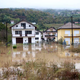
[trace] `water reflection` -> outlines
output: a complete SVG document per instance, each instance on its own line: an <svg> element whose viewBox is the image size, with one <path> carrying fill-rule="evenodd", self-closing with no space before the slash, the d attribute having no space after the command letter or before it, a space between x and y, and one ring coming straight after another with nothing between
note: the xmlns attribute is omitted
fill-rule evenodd
<svg viewBox="0 0 80 80"><path fill-rule="evenodd" d="M26 62L29 61L35 61L35 57L36 57L37 50L40 51L41 51L42 48L40 43L36 43L38 44L34 44L30 45L32 44L28 45L22 45L22 47L21 47L16 50L13 49L12 60L14 62L21 62L25 60ZM22 51L19 49L23 48Z"/></svg>
<svg viewBox="0 0 80 80"><path fill-rule="evenodd" d="M43 42L45 43L41 43L31 44L23 45L20 47L18 47L15 51L13 48L12 53L13 51L12 57L12 61L15 62L21 62L26 61L26 62L30 61L45 60L47 62L53 62L57 64L61 63L67 60L72 62L72 58L74 63L75 62L77 61L77 56L79 59L80 55L79 53L75 53L69 52L67 49L71 46L66 46L54 43L49 43Z"/></svg>

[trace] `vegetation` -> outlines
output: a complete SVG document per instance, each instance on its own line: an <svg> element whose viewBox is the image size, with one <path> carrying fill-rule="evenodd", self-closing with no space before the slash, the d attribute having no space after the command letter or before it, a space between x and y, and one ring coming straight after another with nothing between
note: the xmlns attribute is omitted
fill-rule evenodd
<svg viewBox="0 0 80 80"><path fill-rule="evenodd" d="M63 38L62 38L58 40L58 43L63 44Z"/></svg>
<svg viewBox="0 0 80 80"><path fill-rule="evenodd" d="M73 15L74 18L74 22L77 21L75 22L80 22L80 18L79 20L80 14L79 13L80 11L78 10L72 10L74 11L70 10L59 10L47 9L43 10L29 9L24 9L26 8L22 9L18 9L13 8L9 9L0 9L0 22L6 22L10 23L11 20L14 20L16 24L18 21L19 21L24 19L30 22L36 22L39 26L38 30L39 28L39 30L47 28L47 26L46 28L44 24L57 24L55 23L60 24L66 23L71 21L70 15L71 17L73 11L74 17Z"/></svg>
<svg viewBox="0 0 80 80"><path fill-rule="evenodd" d="M69 49L70 52L73 52L80 53L80 45L78 46L77 44L77 47L75 47L71 46Z"/></svg>
<svg viewBox="0 0 80 80"><path fill-rule="evenodd" d="M14 44L13 49L16 49L18 47L15 45Z"/></svg>
<svg viewBox="0 0 80 80"><path fill-rule="evenodd" d="M24 60L23 65L20 64L19 66L18 63L14 63L13 65L15 65L13 67L9 67L9 63L6 64L5 66L6 66L3 70L3 74L1 78L2 79L10 79L8 78L13 79L11 78L15 79L14 78L18 80L23 80L21 79L28 80L56 80L54 79L63 80L79 80L80 78L80 73L76 70L74 70L74 65L69 63L70 62L66 62L61 65L65 68L60 68L56 66L58 65L53 65L55 64L51 63L48 68L48 64L47 64L44 62L39 62L41 63L35 62L27 62L27 64ZM9 70L4 70L7 68Z"/></svg>

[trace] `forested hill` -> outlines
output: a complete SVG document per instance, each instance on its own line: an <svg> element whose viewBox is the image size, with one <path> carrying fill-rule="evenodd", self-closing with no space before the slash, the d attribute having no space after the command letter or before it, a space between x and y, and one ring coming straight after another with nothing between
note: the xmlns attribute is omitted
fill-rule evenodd
<svg viewBox="0 0 80 80"><path fill-rule="evenodd" d="M5 21L10 22L10 20L14 20L16 22L23 19L27 20L27 21L31 22L42 23L40 22L45 23L53 23L54 21L52 15L48 13L37 10L33 10L31 9L27 10L23 9L0 9L0 22L7 22Z"/></svg>
<svg viewBox="0 0 80 80"><path fill-rule="evenodd" d="M74 14L75 16L76 17L72 16L75 18L73 18L74 20L72 21L76 22L80 22L80 10L61 10L47 9L38 9L40 10L36 9L30 9L22 8L24 9L16 8L18 9L14 8L9 8L11 9L0 9L0 22L6 22L10 23L11 20L14 20L15 22L15 23L21 20L25 20L24 19L30 22L36 22L37 24L37 26L39 30L47 28L48 26L47 27L44 25L49 24L61 24L66 23L71 21L71 18L70 17L73 12L73 16ZM51 25L50 27L52 27Z"/></svg>
<svg viewBox="0 0 80 80"><path fill-rule="evenodd" d="M70 21L70 19L69 18L65 18L67 17L65 16L70 17L72 13L74 16L75 14L74 21L76 21L80 22L80 17L79 19L80 15L80 10L62 10L48 9L38 9L40 10L36 9L25 9L27 8L22 9L18 8L20 9L13 8L11 9L0 9L0 22L6 22L4 21L10 22L10 20L14 20L16 22L20 20L21 19L25 19L30 22L42 23L40 22L44 23L48 23L46 24L53 23L65 23ZM56 19L55 17L56 15Z"/></svg>

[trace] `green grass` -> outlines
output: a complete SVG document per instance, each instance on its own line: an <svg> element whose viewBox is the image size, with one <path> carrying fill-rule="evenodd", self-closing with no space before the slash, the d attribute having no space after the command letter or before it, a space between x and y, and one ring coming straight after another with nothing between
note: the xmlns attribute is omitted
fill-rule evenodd
<svg viewBox="0 0 80 80"><path fill-rule="evenodd" d="M46 30L48 28L53 27L56 29L57 29L63 25L65 24L45 24L43 25L47 28L45 29L43 29ZM38 24L34 25L38 28L39 28L39 25ZM42 28L40 31L44 31L43 30Z"/></svg>
<svg viewBox="0 0 80 80"><path fill-rule="evenodd" d="M49 28L50 27L54 27L56 29L62 26L63 25L65 24L44 24L45 26Z"/></svg>

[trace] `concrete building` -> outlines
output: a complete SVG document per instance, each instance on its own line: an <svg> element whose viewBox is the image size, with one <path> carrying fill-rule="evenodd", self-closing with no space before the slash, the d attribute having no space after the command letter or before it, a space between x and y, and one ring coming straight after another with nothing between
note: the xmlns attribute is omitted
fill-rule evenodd
<svg viewBox="0 0 80 80"><path fill-rule="evenodd" d="M25 21L21 21L17 23L10 27L12 32L12 44L21 43L26 44L27 43L31 43L40 42L41 40L41 32L36 30L37 28L37 27L30 23L24 20Z"/></svg>
<svg viewBox="0 0 80 80"><path fill-rule="evenodd" d="M63 41L65 40L67 45L73 44L72 43L72 30L73 30L73 43L80 43L80 26L76 25L73 23L73 29L72 29L71 24L71 22L67 23L66 24L62 26L57 29L58 36L58 40L60 40L62 37Z"/></svg>
<svg viewBox="0 0 80 80"><path fill-rule="evenodd" d="M46 40L50 39L51 40L55 40L55 35L57 32L55 28L53 27L51 27L49 28L44 31L43 32L43 39Z"/></svg>
<svg viewBox="0 0 80 80"><path fill-rule="evenodd" d="M11 24L14 24L14 21L12 19Z"/></svg>

